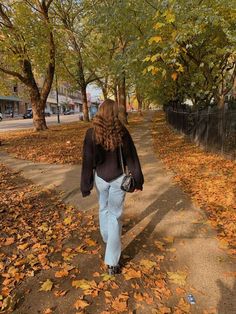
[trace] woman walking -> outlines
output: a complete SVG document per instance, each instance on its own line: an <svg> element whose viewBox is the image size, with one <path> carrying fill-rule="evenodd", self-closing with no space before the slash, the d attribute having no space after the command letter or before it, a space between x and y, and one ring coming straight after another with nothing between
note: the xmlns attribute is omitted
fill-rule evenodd
<svg viewBox="0 0 236 314"><path fill-rule="evenodd" d="M118 106L113 100L107 99L101 104L97 113L93 121L93 127L87 130L84 141L83 152L83 158L81 180L81 190L83 197L88 196L95 182L98 194L99 202L99 220L101 236L106 245L105 258L105 263L108 267L108 274L115 274L119 272L119 261L121 253L121 218L124 205L125 191L121 189L121 185L124 178L124 168L126 166L134 179L135 191L142 190L144 181L137 152L132 139L128 131L120 121L118 117Z"/></svg>

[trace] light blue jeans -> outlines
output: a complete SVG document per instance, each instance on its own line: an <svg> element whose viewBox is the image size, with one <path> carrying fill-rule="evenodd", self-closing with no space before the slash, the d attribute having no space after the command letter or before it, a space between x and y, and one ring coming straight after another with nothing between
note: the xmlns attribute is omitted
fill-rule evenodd
<svg viewBox="0 0 236 314"><path fill-rule="evenodd" d="M121 253L121 235L122 227L121 218L123 211L125 195L125 192L120 188L124 175L123 175L112 181L106 182L95 173L95 184L98 192L99 202L99 216L100 230L103 240L106 244L105 260L105 264L112 266L118 265Z"/></svg>

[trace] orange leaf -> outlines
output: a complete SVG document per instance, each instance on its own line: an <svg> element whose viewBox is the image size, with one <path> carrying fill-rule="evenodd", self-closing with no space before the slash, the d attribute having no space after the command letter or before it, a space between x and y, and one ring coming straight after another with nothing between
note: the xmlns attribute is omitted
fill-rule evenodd
<svg viewBox="0 0 236 314"><path fill-rule="evenodd" d="M87 301L79 299L80 300L77 300L74 304L74 306L77 310L87 308L85 307L89 306L89 303Z"/></svg>
<svg viewBox="0 0 236 314"><path fill-rule="evenodd" d="M14 237L9 237L11 238L6 238L4 244L6 246L13 244L15 240Z"/></svg>

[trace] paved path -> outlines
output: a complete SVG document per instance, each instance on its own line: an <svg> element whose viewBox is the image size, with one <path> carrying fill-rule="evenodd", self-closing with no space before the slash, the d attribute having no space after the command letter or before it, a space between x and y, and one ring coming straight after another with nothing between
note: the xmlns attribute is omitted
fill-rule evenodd
<svg viewBox="0 0 236 314"><path fill-rule="evenodd" d="M236 314L236 284L235 277L225 275L236 271L235 261L226 255L224 251L219 248L215 233L208 224L204 213L193 205L189 197L172 181L171 176L163 167L162 163L158 160L153 152L152 145L150 115L141 127L137 126L132 133L141 161L145 178L144 192L126 195L125 221L130 221L129 225L125 225L123 239L123 255L135 257L140 253L140 248L148 245L149 241L154 241L164 237L173 238L172 251L168 264L163 266L170 272L185 271L188 275L185 290L195 295L198 304L192 306L191 313L203 313L203 309L212 308L216 311L208 313L231 314ZM97 204L95 192L88 198L82 198L79 191L80 171L80 166L36 164L26 161L17 160L1 153L0 160L15 170L23 171L24 176L36 183L49 187L55 187L64 192L63 197L64 201L71 203L81 210L97 209Z"/></svg>
<svg viewBox="0 0 236 314"><path fill-rule="evenodd" d="M0 123L0 132L13 131L24 129L34 128L33 127L33 120L31 119L27 119L19 118L17 119L3 119ZM72 122L79 121L79 117L78 113L73 115L60 115L60 120L62 124ZM57 115L53 115L50 117L46 117L46 121L48 125L56 125L57 123Z"/></svg>

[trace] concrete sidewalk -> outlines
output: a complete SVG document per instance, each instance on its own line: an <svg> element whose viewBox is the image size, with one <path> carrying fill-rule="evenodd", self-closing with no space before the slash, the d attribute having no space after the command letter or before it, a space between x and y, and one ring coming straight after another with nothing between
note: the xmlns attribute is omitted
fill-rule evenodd
<svg viewBox="0 0 236 314"><path fill-rule="evenodd" d="M152 115L148 115L142 126L134 128L132 134L140 157L145 179L144 191L126 195L125 220L130 221L128 226L124 226L123 239L123 254L135 258L142 253L142 248L152 242L161 238L169 238L171 243L170 257L169 262L164 265L165 269L172 272L183 271L187 273L186 293L194 293L197 303L191 309L191 313L203 313L203 310L212 308L216 311L210 313L231 314L236 314L236 282L235 277L224 274L236 272L236 266L232 259L219 249L215 231L210 228L204 213L193 205L190 198L172 181L171 176L163 167L162 163L158 161L152 147L151 126ZM2 162L17 171L21 171L25 177L47 188L55 188L63 192L63 200L74 205L79 209L84 211L97 209L97 198L94 190L90 197L82 198L79 187L81 166L59 165L35 164L27 161L17 160L1 152L0 157Z"/></svg>

